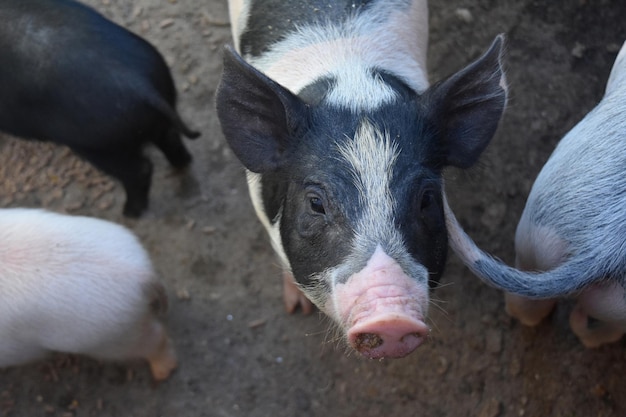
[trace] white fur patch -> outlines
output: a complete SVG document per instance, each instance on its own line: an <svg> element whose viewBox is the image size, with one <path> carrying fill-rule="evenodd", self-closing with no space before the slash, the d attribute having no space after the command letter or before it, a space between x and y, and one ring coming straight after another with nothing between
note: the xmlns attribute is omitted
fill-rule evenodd
<svg viewBox="0 0 626 417"><path fill-rule="evenodd" d="M250 171L246 171L248 185L252 203L258 218L265 228L270 238L271 244L273 248L278 255L284 269L287 270L291 270L290 265L282 244L282 240L280 234L281 216L283 212L279 213L279 217L273 225L267 215L263 206L261 179L261 174L254 173Z"/></svg>
<svg viewBox="0 0 626 417"><path fill-rule="evenodd" d="M395 99L397 94L379 78L372 75L372 70L384 70L399 77L418 93L429 87L426 72L426 52L428 36L427 9L424 1L415 1L408 9L399 2L379 2L366 12L350 17L340 27L329 25L316 25L302 26L284 40L272 46L268 52L260 57L245 57L249 62L270 77L296 94L312 82L323 77L331 77L337 81L328 98L330 103L356 110L376 108Z"/></svg>
<svg viewBox="0 0 626 417"><path fill-rule="evenodd" d="M395 204L390 189L390 185L393 174L393 168L399 154L397 147L392 143L387 132L381 132L368 121L363 121L359 127L353 140L339 146L339 152L351 167L354 183L359 192L360 204L366 209L359 229L372 230L379 228L381 223L388 224L392 221Z"/></svg>
<svg viewBox="0 0 626 417"><path fill-rule="evenodd" d="M355 235L353 246L356 253L366 254L377 245L383 245L386 252L404 266L414 268L413 262L407 252L401 235L395 227L394 215L397 204L391 192L391 185L395 164L400 152L390 138L388 132L382 132L368 121L363 121L356 133L354 139L343 145L339 145L339 152L351 167L354 184L359 193L360 204L363 208L362 216L358 220L355 226ZM415 279L428 281L427 275L413 271L405 271Z"/></svg>

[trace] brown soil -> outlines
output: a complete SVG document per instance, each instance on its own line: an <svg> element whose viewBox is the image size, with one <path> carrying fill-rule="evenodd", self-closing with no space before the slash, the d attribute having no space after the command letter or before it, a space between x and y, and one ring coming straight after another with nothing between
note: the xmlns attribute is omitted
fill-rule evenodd
<svg viewBox="0 0 626 417"><path fill-rule="evenodd" d="M148 213L137 221L120 216L124 197L121 187L59 147L0 137L0 206L46 207L58 211L100 217L125 224L135 231L149 250L171 298L167 322L181 365L169 380L155 387L144 363L119 364L60 354L30 365L0 370L0 416L24 417L47 416L308 416L357 417L400 416L557 417L626 416L626 359L623 341L594 350L585 350L568 328L567 318L572 303L564 301L546 321L535 328L526 328L505 315L502 294L478 282L452 254L441 287L435 293L429 321L433 329L430 341L403 360L368 361L347 350L322 315L286 315L283 310L280 272L266 237L249 204L243 169L224 142L214 110L214 94L221 70L221 46L230 40L226 1L211 0L87 0L105 15L156 44L171 66L180 92L180 112L189 125L204 132L202 138L187 142L196 159L186 175L176 175L157 151L149 151L156 166ZM448 190L453 207L470 234L485 248L510 263L513 258L513 233L532 182L561 136L599 101L615 55L626 37L626 3L622 0L463 0L432 3L429 61L432 82L462 67L486 48L497 33L507 33L506 66L511 97L502 125L479 166L468 173L448 171Z"/></svg>

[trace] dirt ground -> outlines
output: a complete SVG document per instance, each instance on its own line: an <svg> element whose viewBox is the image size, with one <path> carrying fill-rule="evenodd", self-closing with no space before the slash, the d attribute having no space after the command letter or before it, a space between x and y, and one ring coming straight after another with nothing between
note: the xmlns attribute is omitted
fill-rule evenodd
<svg viewBox="0 0 626 417"><path fill-rule="evenodd" d="M151 41L163 53L173 72L179 91L179 110L188 124L203 131L201 139L186 142L196 158L187 175L175 175L159 152L148 150L156 166L148 213L136 221L120 216L124 196L121 187L59 147L0 137L0 207L46 207L57 211L100 217L125 224L137 233L149 251L171 299L167 322L181 365L168 381L155 386L144 363L104 363L88 358L57 354L42 362L0 370L0 417L61 416L113 416L128 417L161 416L275 416L376 417L380 416L575 417L626 416L626 343L622 341L596 350L585 350L568 328L569 301L561 303L551 317L536 328L526 328L505 315L502 294L478 282L452 254L441 286L435 293L429 321L433 331L428 343L402 360L368 361L346 350L333 336L328 320L319 314L286 316L282 307L280 271L260 223L256 220L247 193L243 171L222 137L214 109L214 94L221 71L221 46L230 41L226 0L88 0L98 11ZM622 0L452 0L431 2L429 66L432 82L462 67L486 48L497 33L507 33L506 67L511 94L508 110L480 166L467 173L447 172L450 202L470 234L484 247L511 264L514 230L534 178L562 135L598 102L619 47L626 38L626 3Z"/></svg>

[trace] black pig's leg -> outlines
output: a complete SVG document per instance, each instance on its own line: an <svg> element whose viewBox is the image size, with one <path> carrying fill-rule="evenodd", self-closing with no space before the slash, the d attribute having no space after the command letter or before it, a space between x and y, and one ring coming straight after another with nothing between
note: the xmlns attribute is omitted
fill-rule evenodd
<svg viewBox="0 0 626 417"><path fill-rule="evenodd" d="M178 129L172 127L162 132L157 132L157 133L152 142L163 152L170 164L176 168L182 168L186 166L191 162L192 158L182 141Z"/></svg>
<svg viewBox="0 0 626 417"><path fill-rule="evenodd" d="M121 182L126 192L126 200L123 211L124 215L130 217L139 217L148 205L148 197L151 181L153 166L151 161L142 154L140 150L110 153L91 150L77 150L78 154L90 162L96 167L105 173L115 178Z"/></svg>

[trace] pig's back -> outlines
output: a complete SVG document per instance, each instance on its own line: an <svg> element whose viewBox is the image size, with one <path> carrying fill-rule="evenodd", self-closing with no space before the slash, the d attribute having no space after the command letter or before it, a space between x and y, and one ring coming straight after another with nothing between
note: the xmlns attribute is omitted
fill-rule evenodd
<svg viewBox="0 0 626 417"><path fill-rule="evenodd" d="M149 114L160 114L153 103L162 99L171 104L176 100L175 87L168 68L160 53L145 40L107 19L87 6L69 0L7 0L0 3L0 61L7 63L0 66L0 86L4 100L0 101L0 128L11 134L25 138L54 141L70 145L78 145L106 143L124 145L127 141L127 128L144 123L147 130L153 120L139 120L138 108ZM106 112L108 123L101 122Z"/></svg>
<svg viewBox="0 0 626 417"><path fill-rule="evenodd" d="M96 344L121 329L126 329L149 309L145 289L154 280L154 273L148 256L132 233L119 225L92 218L62 215L33 209L2 209L0 213L0 334L5 338L36 346L38 340L45 341L49 349L60 350L66 341L79 339Z"/></svg>
<svg viewBox="0 0 626 417"><path fill-rule="evenodd" d="M568 245L568 256L592 253L601 271L626 270L626 61L618 56L607 87L607 93L600 103L562 139L535 181L518 227L517 242L530 236L529 230L542 227L553 232ZM535 242L533 247L541 247L543 242ZM624 49L619 55L624 58ZM534 239L540 239L540 234Z"/></svg>

